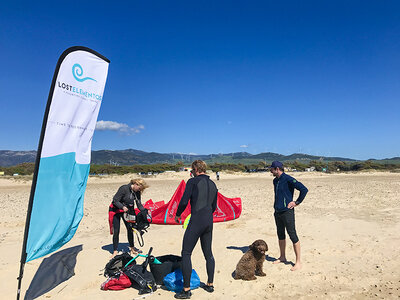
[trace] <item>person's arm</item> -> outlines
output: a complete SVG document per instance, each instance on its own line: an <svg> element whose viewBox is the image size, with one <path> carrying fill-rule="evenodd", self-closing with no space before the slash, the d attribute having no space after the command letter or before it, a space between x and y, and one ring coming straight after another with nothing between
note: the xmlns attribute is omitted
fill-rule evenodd
<svg viewBox="0 0 400 300"><path fill-rule="evenodd" d="M118 190L116 194L114 195L113 200L113 205L120 209L123 209L124 206L121 201L125 195L124 186L121 186Z"/></svg>
<svg viewBox="0 0 400 300"><path fill-rule="evenodd" d="M139 198L138 196L136 201L135 201L137 206L140 211L143 211L145 209L141 202L141 196L139 193Z"/></svg>
<svg viewBox="0 0 400 300"><path fill-rule="evenodd" d="M217 207L218 189L215 194L215 197L212 203L212 212L214 213Z"/></svg>
<svg viewBox="0 0 400 300"><path fill-rule="evenodd" d="M180 201L176 214L177 217L179 218L187 206L189 202L190 198L192 194L193 189L193 185L192 180L189 180L186 185L184 193Z"/></svg>
<svg viewBox="0 0 400 300"><path fill-rule="evenodd" d="M291 179L289 182L289 184L293 186L294 188L300 192L298 197L296 201L293 202L295 202L296 206L300 204L304 199L307 193L308 193L308 189L300 182L295 179Z"/></svg>

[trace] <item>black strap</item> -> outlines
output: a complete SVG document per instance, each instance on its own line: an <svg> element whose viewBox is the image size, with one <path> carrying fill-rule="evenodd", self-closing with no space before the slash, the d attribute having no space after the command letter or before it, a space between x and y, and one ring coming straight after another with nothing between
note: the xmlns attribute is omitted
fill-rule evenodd
<svg viewBox="0 0 400 300"><path fill-rule="evenodd" d="M131 230L135 232L133 233L136 233L136 236L140 247L143 247L144 245L144 241L143 236L144 232L140 230L141 231L137 230L134 226L134 223L129 223L131 226Z"/></svg>
<svg viewBox="0 0 400 300"><path fill-rule="evenodd" d="M149 251L145 260L143 264L143 273L147 267L148 263L149 265L151 253L153 249L154 248L150 247Z"/></svg>

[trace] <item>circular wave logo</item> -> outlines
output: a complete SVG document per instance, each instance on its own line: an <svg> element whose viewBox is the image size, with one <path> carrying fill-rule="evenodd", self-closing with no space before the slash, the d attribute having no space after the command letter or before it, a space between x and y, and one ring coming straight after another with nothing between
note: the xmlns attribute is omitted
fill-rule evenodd
<svg viewBox="0 0 400 300"><path fill-rule="evenodd" d="M83 69L80 64L74 64L72 68L72 72L75 79L80 82L83 82L87 80L92 80L96 82L97 82L96 80L90 77L83 77L82 79L83 73Z"/></svg>

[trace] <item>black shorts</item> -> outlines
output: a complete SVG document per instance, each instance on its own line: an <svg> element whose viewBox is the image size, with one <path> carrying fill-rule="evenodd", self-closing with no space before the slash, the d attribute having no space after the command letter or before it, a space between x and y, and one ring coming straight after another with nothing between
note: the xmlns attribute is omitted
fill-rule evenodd
<svg viewBox="0 0 400 300"><path fill-rule="evenodd" d="M277 231L278 238L279 240L283 240L286 238L285 233L285 228L290 238L293 243L297 243L299 241L298 237L296 233L295 224L295 218L294 209L289 209L289 210L282 212L275 212L274 214Z"/></svg>

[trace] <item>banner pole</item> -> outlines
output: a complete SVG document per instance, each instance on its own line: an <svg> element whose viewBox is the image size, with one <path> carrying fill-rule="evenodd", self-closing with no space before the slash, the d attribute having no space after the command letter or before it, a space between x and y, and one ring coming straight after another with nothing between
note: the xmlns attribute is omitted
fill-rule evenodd
<svg viewBox="0 0 400 300"><path fill-rule="evenodd" d="M17 300L19 300L22 278L23 276L24 266L26 262L27 253L26 252L27 241L31 216L32 209L33 205L33 201L35 192L38 173L41 153L44 136L47 119L51 101L52 94L53 89L51 89L47 105L43 122L41 134L37 153L36 157L34 173L32 181L30 196L28 206L25 227L23 243L20 264L20 270L18 280ZM54 78L57 77L55 73ZM55 80L53 79L53 80L55 84Z"/></svg>

